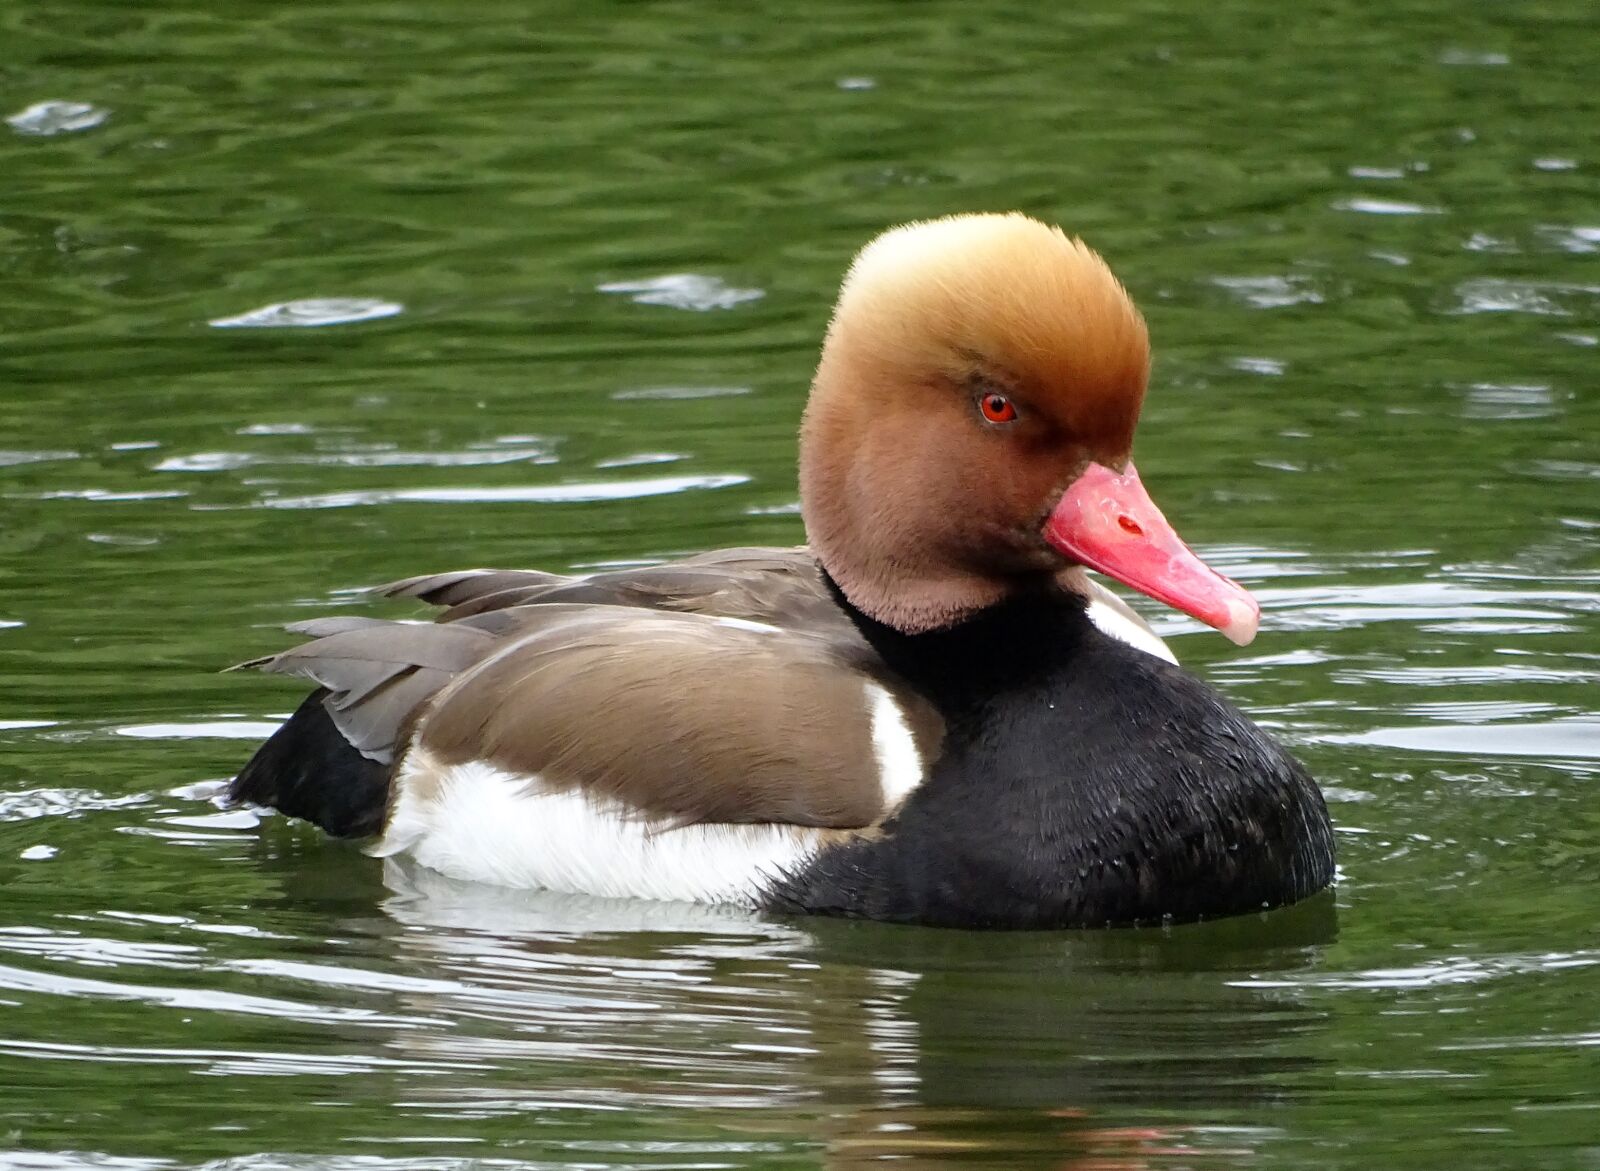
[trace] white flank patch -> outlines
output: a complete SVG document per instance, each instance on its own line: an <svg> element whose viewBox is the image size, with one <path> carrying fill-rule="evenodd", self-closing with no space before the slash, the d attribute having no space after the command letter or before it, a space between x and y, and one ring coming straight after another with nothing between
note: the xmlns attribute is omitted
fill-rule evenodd
<svg viewBox="0 0 1600 1171"><path fill-rule="evenodd" d="M1147 628L1131 619L1106 602L1094 598L1087 606L1087 614L1092 623L1102 632L1137 649L1176 665L1178 660L1162 639Z"/></svg>
<svg viewBox="0 0 1600 1171"><path fill-rule="evenodd" d="M393 812L383 837L368 852L381 857L406 854L422 865L455 878L520 888L609 897L752 905L776 878L803 867L821 848L822 832L810 827L766 824L701 824L670 828L654 827L636 811L617 802L595 801L579 792L544 790L538 778L509 774L481 762L442 766L422 749L413 749L397 777Z"/></svg>
<svg viewBox="0 0 1600 1171"><path fill-rule="evenodd" d="M875 683L869 682L864 686L871 713L871 735L886 809L892 809L901 803L924 779L924 766L913 735L898 704L887 690Z"/></svg>

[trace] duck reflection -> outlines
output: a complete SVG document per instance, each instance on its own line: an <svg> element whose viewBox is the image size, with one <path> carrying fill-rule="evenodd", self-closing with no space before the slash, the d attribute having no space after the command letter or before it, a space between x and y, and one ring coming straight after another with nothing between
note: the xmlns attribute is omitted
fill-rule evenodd
<svg viewBox="0 0 1600 1171"><path fill-rule="evenodd" d="M717 1150L789 1152L822 1146L829 1166L849 1167L890 1158L913 1167L955 1164L1097 1168L1170 1166L1174 1157L1230 1165L1261 1143L1270 1109L1315 1077L1312 1039L1324 1018L1283 991L1241 986L1247 975L1309 967L1337 930L1331 898L1267 916L1165 930L1082 933L969 933L828 920L769 921L735 909L518 891L455 882L423 869L389 861L384 873L399 965L422 980L403 995L412 1014L450 1022L447 1028L403 1030L392 1041L409 1055L473 1062L483 1075L429 1086L427 1109L457 1118L599 1110L631 1116L613 1149L621 1162L650 1149L704 1150L710 1130Z"/></svg>

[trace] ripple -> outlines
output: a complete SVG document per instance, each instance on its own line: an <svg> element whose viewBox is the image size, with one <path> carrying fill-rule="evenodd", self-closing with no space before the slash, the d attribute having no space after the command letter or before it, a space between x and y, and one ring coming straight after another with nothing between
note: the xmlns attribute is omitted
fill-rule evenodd
<svg viewBox="0 0 1600 1171"><path fill-rule="evenodd" d="M428 1076L435 1069L435 1062L406 1061L367 1054L334 1054L281 1051L153 1047L0 1039L0 1052L10 1056L123 1065L171 1065L195 1067L196 1071L218 1076L348 1075L383 1070L400 1070ZM95 1157L79 1162L81 1156L74 1152L42 1154L27 1152L21 1160L8 1153L0 1165L7 1169L105 1168L177 1168L177 1164L162 1160L148 1161ZM336 1157L299 1160L289 1155L245 1156L207 1165L213 1171L240 1171L248 1167L259 1167L261 1171L282 1171L289 1167L302 1167L310 1171L342 1166L363 1168L367 1171L390 1162L364 1155L347 1162ZM492 1068L486 1064L439 1059L437 1068L464 1071L479 1071ZM395 1162L395 1167L414 1171L419 1166L408 1160ZM490 1166L489 1161L473 1165Z"/></svg>
<svg viewBox="0 0 1600 1171"><path fill-rule="evenodd" d="M334 451L303 455L273 455L249 452L202 452L170 457L154 465L152 470L160 472L209 473L231 471L253 466L401 467L445 467L494 466L521 462L556 463L550 443L539 443L518 447L498 447L457 451L415 451L393 450Z"/></svg>
<svg viewBox="0 0 1600 1171"><path fill-rule="evenodd" d="M1305 277L1269 275L1246 277L1214 277L1211 282L1252 307L1266 309L1279 308L1299 304L1320 304L1326 299Z"/></svg>
<svg viewBox="0 0 1600 1171"><path fill-rule="evenodd" d="M295 422L285 423L263 423L251 424L237 429L235 433L242 436L306 435L314 433L315 429L310 424Z"/></svg>
<svg viewBox="0 0 1600 1171"><path fill-rule="evenodd" d="M117 735L140 739L174 739L178 740L201 739L262 739L273 734L279 727L278 722L228 720L178 723L159 723L123 726L111 729Z"/></svg>
<svg viewBox="0 0 1600 1171"><path fill-rule="evenodd" d="M315 963L290 959L259 958L221 961L218 967L252 976L300 982L322 987L379 992L400 992L467 996L475 990L461 981L428 978L329 963Z"/></svg>
<svg viewBox="0 0 1600 1171"><path fill-rule="evenodd" d="M1563 480L1600 479L1600 463L1591 463L1569 460L1542 459L1533 461L1523 466L1524 470L1537 478Z"/></svg>
<svg viewBox="0 0 1600 1171"><path fill-rule="evenodd" d="M209 320L208 324L215 328L300 328L345 324L391 317L404 312L404 306L400 303L368 298L307 298L272 304L235 316Z"/></svg>
<svg viewBox="0 0 1600 1171"><path fill-rule="evenodd" d="M245 830L257 828L261 823L261 815L246 809L232 809L212 813L173 815L161 818L162 823L187 829L222 830Z"/></svg>
<svg viewBox="0 0 1600 1171"><path fill-rule="evenodd" d="M1523 700L1479 699L1457 699L1453 700L1433 700L1400 706L1397 713L1430 720L1435 723L1466 724L1476 725L1498 722L1526 722L1526 717L1547 716L1557 713L1559 709L1551 703Z"/></svg>
<svg viewBox="0 0 1600 1171"><path fill-rule="evenodd" d="M1315 738L1322 743L1369 746L1424 752L1484 756L1506 756L1548 760L1553 759L1600 760L1600 717L1573 717L1542 722L1516 723L1475 723L1375 728L1357 733L1326 734Z"/></svg>
<svg viewBox="0 0 1600 1171"><path fill-rule="evenodd" d="M1600 251L1600 226L1571 226L1545 225L1538 229L1539 236L1547 244L1562 251L1575 254L1591 254Z"/></svg>
<svg viewBox="0 0 1600 1171"><path fill-rule="evenodd" d="M305 457L292 457L282 462L326 466L361 467L448 467L493 466L524 462L546 464L556 462L550 443L538 443L519 447L501 446L453 451L405 451L401 450L325 452Z"/></svg>
<svg viewBox="0 0 1600 1171"><path fill-rule="evenodd" d="M1501 1038L1490 1040L1448 1043L1438 1046L1442 1052L1470 1052L1515 1050L1520 1049L1583 1048L1600 1047L1600 1032L1551 1033L1545 1032L1535 1036ZM1540 1104L1527 1103L1519 1106L1519 1110L1589 1110L1600 1109L1600 1104L1585 1102Z"/></svg>
<svg viewBox="0 0 1600 1171"><path fill-rule="evenodd" d="M1287 368L1287 363L1281 360L1267 357L1251 356L1241 356L1228 360L1229 367L1238 371L1266 376L1281 376Z"/></svg>
<svg viewBox="0 0 1600 1171"><path fill-rule="evenodd" d="M691 400L749 395L752 391L750 387L740 386L727 387L715 386L671 386L630 389L614 392L610 397L616 401L649 400Z"/></svg>
<svg viewBox="0 0 1600 1171"><path fill-rule="evenodd" d="M1337 973L1308 973L1287 979L1255 976L1230 983L1245 987L1292 987L1352 990L1371 989L1420 989L1451 985L1474 984L1514 976L1592 967L1600 963L1600 952L1575 951L1481 957L1450 957L1407 967L1379 968Z"/></svg>
<svg viewBox="0 0 1600 1171"><path fill-rule="evenodd" d="M1464 388L1463 416L1469 418L1511 420L1547 417L1558 412L1551 386L1539 384L1511 384L1477 383Z"/></svg>
<svg viewBox="0 0 1600 1171"><path fill-rule="evenodd" d="M202 954L203 949L197 945L130 941L58 931L37 927L0 928L0 952L43 957L80 966L110 968L125 964L134 964L147 967L184 968L192 966L192 960Z"/></svg>
<svg viewBox="0 0 1600 1171"><path fill-rule="evenodd" d="M656 465L679 462L689 457L685 454L668 452L641 452L635 454L597 461L593 466L600 470Z"/></svg>
<svg viewBox="0 0 1600 1171"><path fill-rule="evenodd" d="M199 781L177 786L167 791L169 795L197 802L207 802L215 804L220 808L226 807L226 796L229 786L229 781L220 779L212 779Z"/></svg>
<svg viewBox="0 0 1600 1171"><path fill-rule="evenodd" d="M152 470L159 472L215 472L236 470L250 465L256 458L250 454L241 452L203 452L184 456L170 457L154 464Z"/></svg>
<svg viewBox="0 0 1600 1171"><path fill-rule="evenodd" d="M1298 630L1339 629L1383 621L1454 622L1471 619L1557 621L1594 609L1600 600L1595 594L1571 590L1492 590L1456 582L1430 581L1424 582L1360 585L1317 586L1300 589L1257 587L1253 590L1280 628Z"/></svg>
<svg viewBox="0 0 1600 1171"><path fill-rule="evenodd" d="M1330 678L1339 683L1379 682L1397 684L1409 687L1455 687L1491 684L1500 685L1519 683L1542 684L1600 683L1600 671L1561 667L1522 666L1514 663L1491 666L1363 668L1336 671Z"/></svg>
<svg viewBox="0 0 1600 1171"><path fill-rule="evenodd" d="M1457 48L1450 48L1441 52L1437 59L1440 64L1450 66L1502 67L1510 64L1510 57L1503 52Z"/></svg>
<svg viewBox="0 0 1600 1171"><path fill-rule="evenodd" d="M1481 278L1465 282L1455 289L1460 302L1455 311L1463 313L1520 312L1544 315L1565 316L1567 312L1542 291L1542 286L1528 282L1520 282L1495 278Z"/></svg>
<svg viewBox="0 0 1600 1171"><path fill-rule="evenodd" d="M718 489L748 483L751 477L741 474L664 476L624 481L601 481L535 486L448 488L412 488L385 490L338 492L295 497L271 498L260 500L255 507L286 509L351 507L405 502L450 504L471 503L594 503L674 494L694 490Z"/></svg>
<svg viewBox="0 0 1600 1171"><path fill-rule="evenodd" d="M1452 620L1421 624L1418 628L1422 632L1464 635L1536 635L1576 633L1580 628L1567 622L1487 619Z"/></svg>
<svg viewBox="0 0 1600 1171"><path fill-rule="evenodd" d="M1590 297L1600 295L1600 285L1539 281L1525 281L1497 278L1478 278L1463 282L1455 288L1457 303L1445 311L1462 314L1513 312L1547 316L1570 316L1572 311L1556 298L1562 295L1579 295Z"/></svg>
<svg viewBox="0 0 1600 1171"><path fill-rule="evenodd" d="M2 1171L539 1171L554 1164L497 1157L447 1158L435 1154L415 1155L251 1153L198 1164L182 1163L173 1158L129 1156L100 1151L74 1149L53 1151L20 1150L5 1152L0 1161ZM215 1076L243 1075L346 1074L367 1070L395 1069L427 1075L433 1062L405 1063L357 1055L345 1059L307 1058L288 1053L272 1055L246 1054L248 1061L219 1061L203 1070ZM664 1151L679 1149L668 1144L652 1141L640 1145L641 1159L603 1164L592 1159L559 1165L592 1168L617 1166L704 1167L732 1167L725 1154L734 1150L749 1155L774 1150L773 1144L755 1142L694 1144L693 1151L704 1156L699 1162L660 1163ZM123 1061L118 1046L82 1046L84 1057L72 1056L71 1060ZM481 1140L431 1135L425 1141L435 1148ZM27 1049L15 1042L7 1047L34 1055L52 1047L71 1054L78 1047L34 1045ZM492 1067L439 1060L439 1069L483 1069ZM590 1110L615 1109L604 1103L585 1103ZM558 1100L539 1105L554 1109L567 1104ZM617 1148L636 1153L628 1143L619 1143ZM180 1057L188 1051L173 1050ZM326 1070L318 1065L326 1059Z"/></svg>
<svg viewBox="0 0 1600 1171"><path fill-rule="evenodd" d="M57 450L39 450L35 451L8 449L0 449L0 467L16 466L37 463L79 459L81 454L75 451Z"/></svg>
<svg viewBox="0 0 1600 1171"><path fill-rule="evenodd" d="M699 312L730 309L740 304L760 299L765 296L765 291L758 288L736 288L715 277L689 273L677 273L636 281L612 282L597 286L599 292L626 295L637 303Z"/></svg>
<svg viewBox="0 0 1600 1171"><path fill-rule="evenodd" d="M1330 205L1335 210L1348 211L1362 214L1396 216L1435 215L1443 212L1443 208L1406 201L1363 197L1352 197L1336 201Z"/></svg>
<svg viewBox="0 0 1600 1171"><path fill-rule="evenodd" d="M1513 254L1521 251L1514 242L1482 231L1474 231L1462 245L1465 250L1480 253Z"/></svg>
<svg viewBox="0 0 1600 1171"><path fill-rule="evenodd" d="M8 1171L171 1171L178 1166L175 1160L163 1158L121 1156L96 1151L63 1150L59 1151L10 1151L5 1153L2 1165ZM5 1045L8 1051L26 1043L15 1042ZM75 1047L62 1046L63 1050Z"/></svg>
<svg viewBox="0 0 1600 1171"><path fill-rule="evenodd" d="M16 822L48 817L78 817L85 813L123 809L140 806L150 801L147 794L137 794L109 797L92 790L60 788L40 788L0 794L0 822Z"/></svg>
<svg viewBox="0 0 1600 1171"><path fill-rule="evenodd" d="M33 104L19 112L6 118L6 123L18 134L28 136L53 136L59 134L85 131L101 125L109 116L109 111L88 103L56 100L45 100Z"/></svg>
<svg viewBox="0 0 1600 1171"><path fill-rule="evenodd" d="M148 1004L188 1010L281 1018L319 1024L336 1023L394 1028L437 1024L432 1018L387 1014L371 1010L330 1005L314 1005L284 999L206 989L129 983L71 976L0 965L0 989L79 998L141 1001ZM150 964L148 957L140 962Z"/></svg>
<svg viewBox="0 0 1600 1171"><path fill-rule="evenodd" d="M89 489L59 490L40 493L32 498L40 500L74 499L101 502L133 502L187 497L188 493L180 490L164 491L114 491L96 488Z"/></svg>
<svg viewBox="0 0 1600 1171"><path fill-rule="evenodd" d="M1314 666L1333 661L1335 657L1322 651L1307 648L1283 652L1230 659L1216 665L1215 669L1222 672L1257 671L1267 668Z"/></svg>

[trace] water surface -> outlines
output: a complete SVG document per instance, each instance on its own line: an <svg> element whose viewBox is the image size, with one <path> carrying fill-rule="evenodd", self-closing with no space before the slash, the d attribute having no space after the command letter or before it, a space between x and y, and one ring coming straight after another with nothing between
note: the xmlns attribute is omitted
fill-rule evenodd
<svg viewBox="0 0 1600 1171"><path fill-rule="evenodd" d="M919 1166L1592 1168L1599 1164L1600 580L1600 236L1593 14L1583 3L1331 5L1109 3L1062 6L842 3L813 14L770 3L194 6L84 2L8 6L0 23L0 775L0 1144L14 1167L848 1167L891 1158ZM986 936L480 891L368 859L302 828L217 809L206 797L299 698L284 682L216 670L283 645L282 623L368 603L363 586L474 563L577 568L644 562L719 545L798 541L792 434L836 281L854 248L887 223L952 211L1016 207L1065 224L1105 253L1148 314L1159 357L1138 449L1144 478L1182 532L1264 601L1263 636L1247 650L1147 607L1180 656L1295 746L1327 786L1342 853L1337 895L1265 918L1156 931Z"/></svg>

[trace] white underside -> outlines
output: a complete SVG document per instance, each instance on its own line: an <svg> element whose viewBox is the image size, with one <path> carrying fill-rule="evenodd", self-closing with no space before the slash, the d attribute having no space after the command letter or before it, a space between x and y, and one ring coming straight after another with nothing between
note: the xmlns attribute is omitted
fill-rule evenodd
<svg viewBox="0 0 1600 1171"><path fill-rule="evenodd" d="M368 852L378 856L407 855L418 863L452 877L504 886L613 897L752 905L776 880L803 867L822 846L822 831L810 827L770 824L700 824L677 827L655 826L624 805L593 800L579 792L544 788L538 778L512 775L480 762L443 766L422 749L414 749L396 778L394 810L383 837Z"/></svg>

